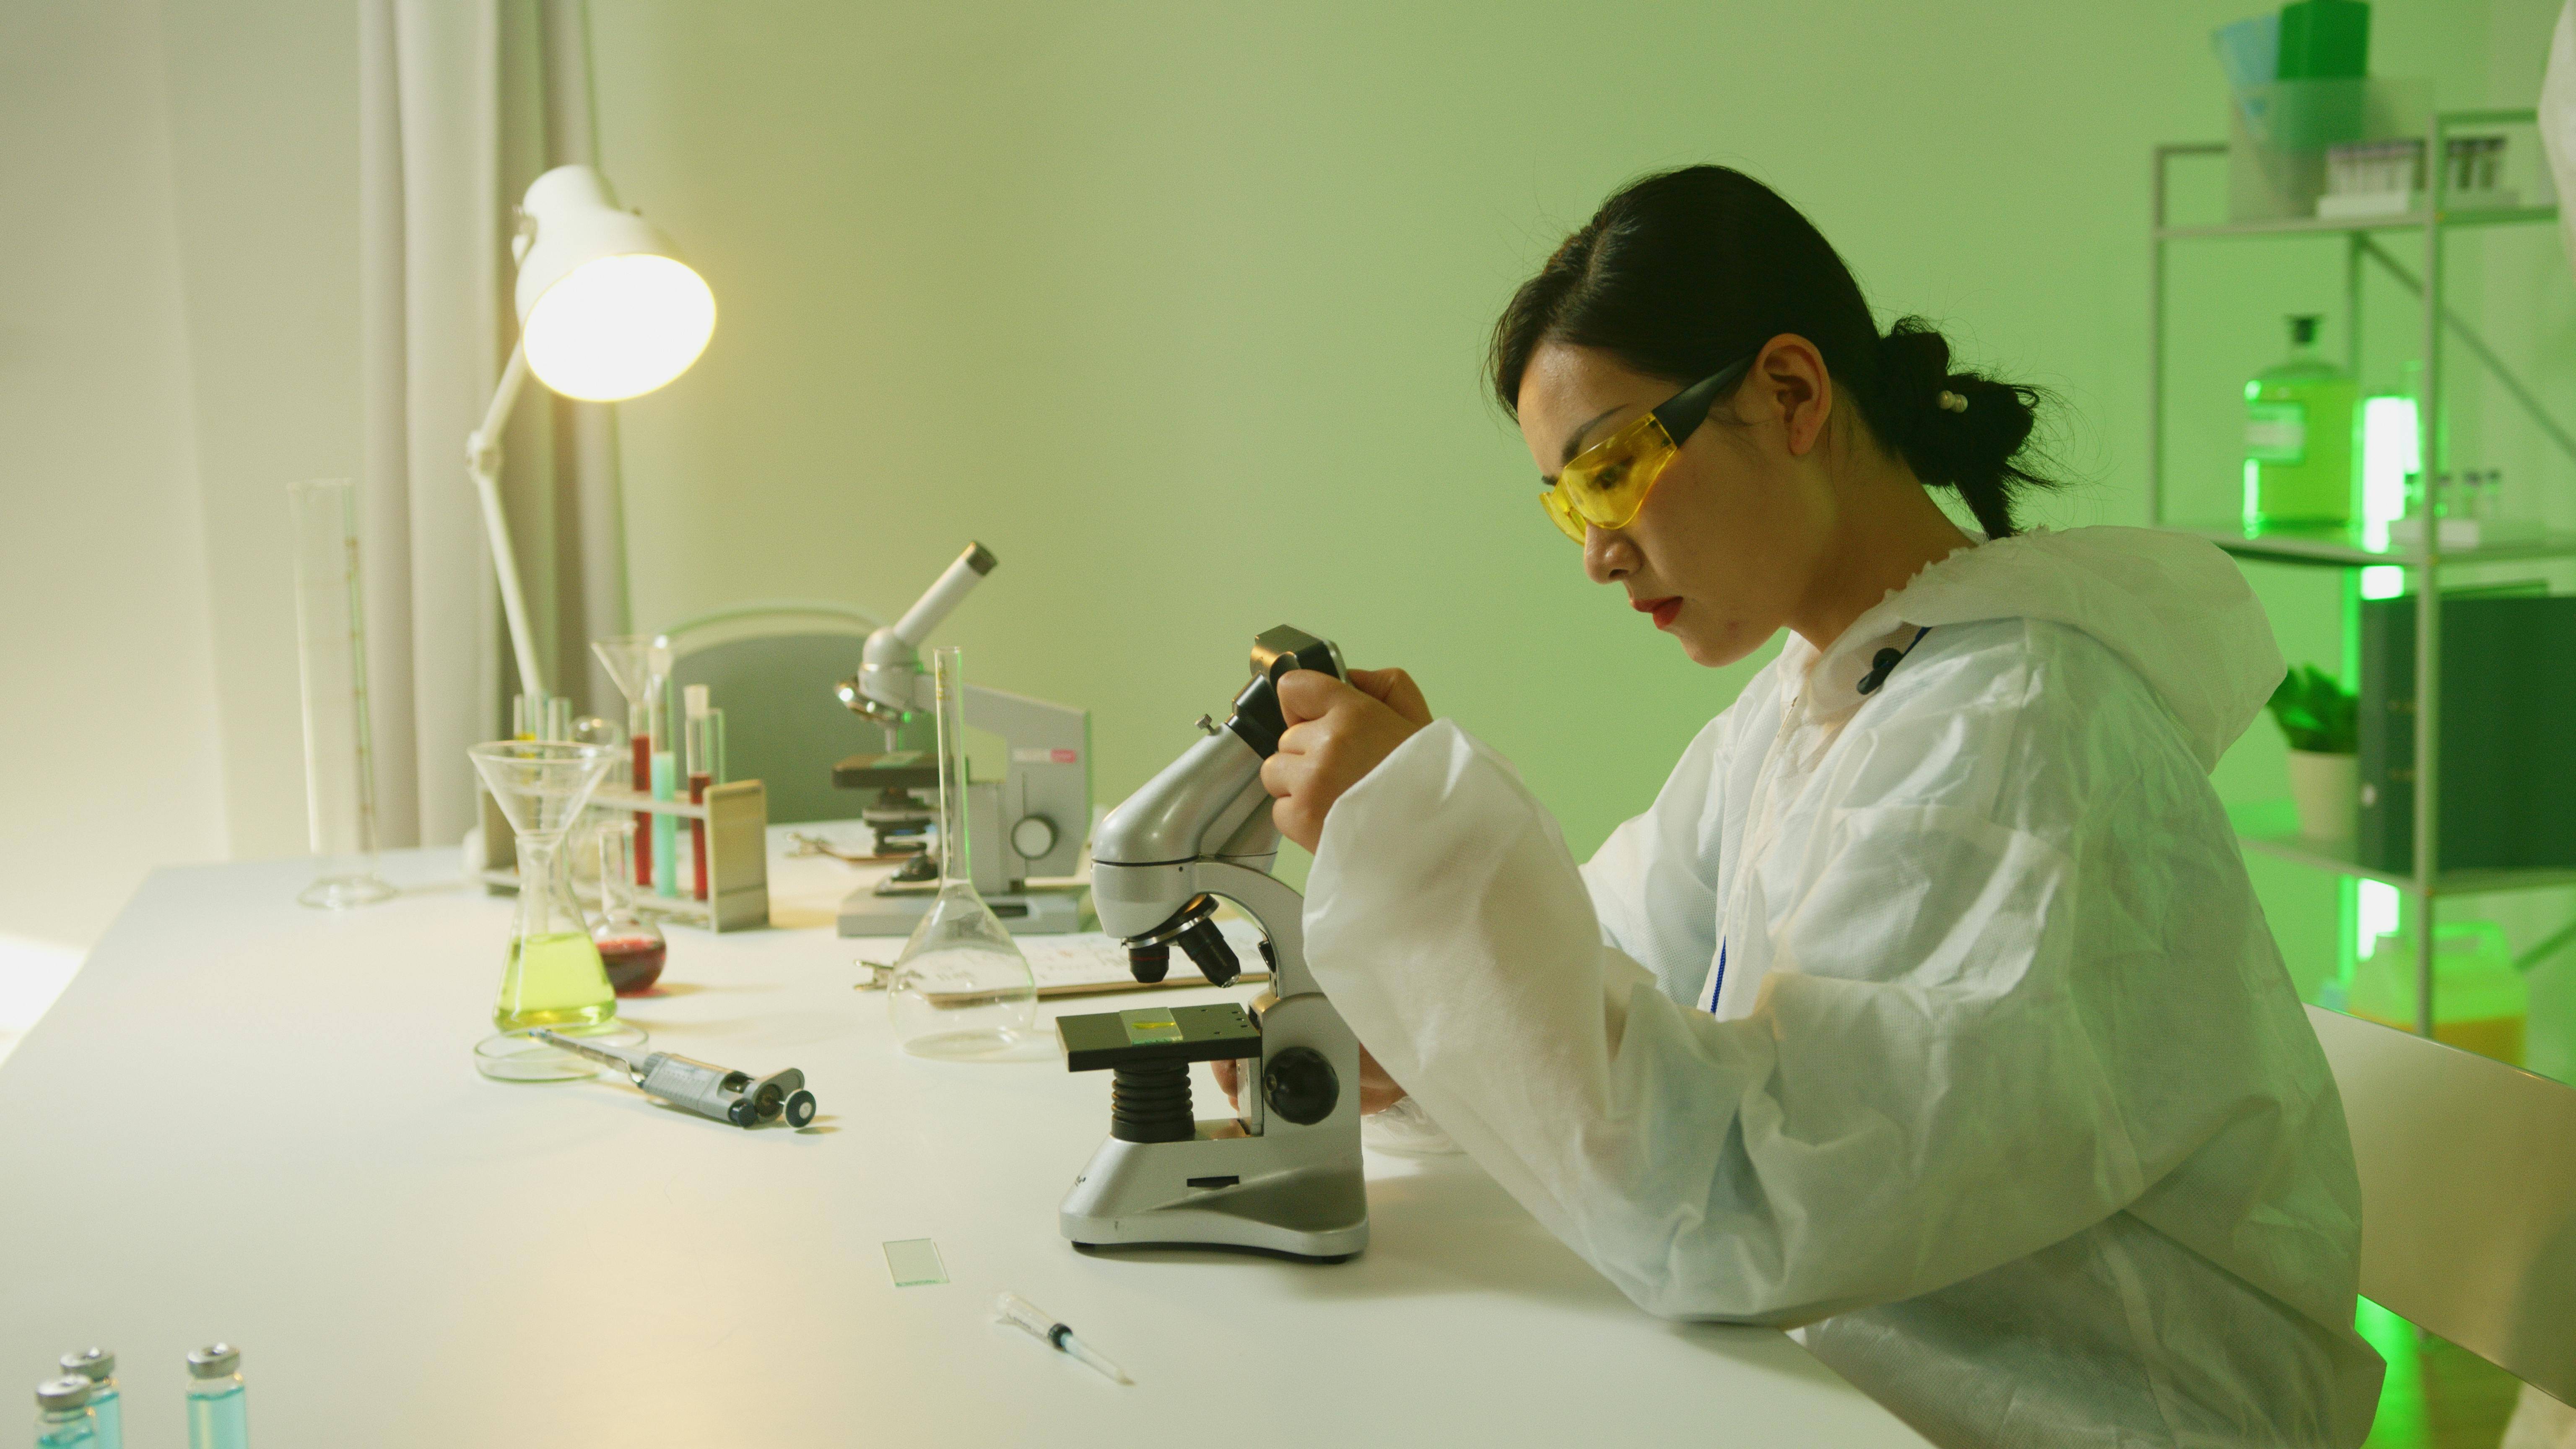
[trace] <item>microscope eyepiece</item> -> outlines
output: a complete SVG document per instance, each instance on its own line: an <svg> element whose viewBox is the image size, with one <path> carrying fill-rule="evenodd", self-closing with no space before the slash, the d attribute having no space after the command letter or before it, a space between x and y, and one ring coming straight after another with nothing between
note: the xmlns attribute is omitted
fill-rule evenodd
<svg viewBox="0 0 2576 1449"><path fill-rule="evenodd" d="M1226 726L1265 760L1274 753L1287 726L1276 696L1276 682L1287 672L1302 669L1328 673L1337 678L1346 677L1337 646L1283 624L1256 637L1252 657L1253 679L1236 697Z"/></svg>

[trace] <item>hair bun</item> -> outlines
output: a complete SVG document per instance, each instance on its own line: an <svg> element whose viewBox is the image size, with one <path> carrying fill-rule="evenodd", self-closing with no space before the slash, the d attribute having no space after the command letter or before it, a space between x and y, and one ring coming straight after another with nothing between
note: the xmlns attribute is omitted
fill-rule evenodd
<svg viewBox="0 0 2576 1449"><path fill-rule="evenodd" d="M1880 338L1876 349L1879 432L1925 484L1957 490L1990 537L2012 534L2010 496L2021 486L2046 482L2018 464L2033 431L2041 395L2035 388L1999 382L1977 371L1952 371L1951 347L1939 331L1920 317L1905 317Z"/></svg>
<svg viewBox="0 0 2576 1449"><path fill-rule="evenodd" d="M1919 393L1929 406L1931 395L1941 390L1950 377L1950 347L1941 333L1919 317L1901 318L1877 343L1878 377L1889 401L1903 404Z"/></svg>

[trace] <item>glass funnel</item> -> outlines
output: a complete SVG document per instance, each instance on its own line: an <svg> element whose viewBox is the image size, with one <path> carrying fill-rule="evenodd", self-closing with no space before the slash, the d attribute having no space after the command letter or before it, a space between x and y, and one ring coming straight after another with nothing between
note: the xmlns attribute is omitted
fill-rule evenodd
<svg viewBox="0 0 2576 1449"><path fill-rule="evenodd" d="M917 926L895 965L888 990L889 1012L900 1045L915 1055L951 1058L992 1057L1010 1052L1029 1032L1035 1020L1036 985L1027 959L972 885L962 714L961 651L951 646L934 652L938 740L940 889L934 905Z"/></svg>
<svg viewBox="0 0 2576 1449"><path fill-rule="evenodd" d="M618 758L614 748L557 741L503 741L472 746L468 755L514 830L519 874L517 915L492 1018L507 1044L478 1047L478 1062L486 1074L526 1079L591 1074L587 1064L573 1071L577 1059L512 1034L540 1026L572 1031L611 1028L616 1016L615 998L586 919L572 889L564 846L566 834L581 815L593 790Z"/></svg>

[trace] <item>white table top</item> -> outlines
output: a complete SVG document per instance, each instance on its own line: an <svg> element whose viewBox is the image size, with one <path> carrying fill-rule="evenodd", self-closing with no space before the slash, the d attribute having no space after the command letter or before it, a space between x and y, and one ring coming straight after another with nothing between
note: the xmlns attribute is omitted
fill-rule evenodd
<svg viewBox="0 0 2576 1449"><path fill-rule="evenodd" d="M255 1434L267 1446L1010 1444L1066 1445L1560 1444L1919 1445L1914 1435L1775 1331L1662 1322L1635 1309L1464 1159L1369 1158L1372 1245L1334 1267L1215 1253L1085 1256L1058 1237L1056 1205L1107 1129L1106 1074L1071 1076L1055 1057L984 1066L910 1059L893 1046L881 996L852 990L859 944L811 928L712 936L674 928L665 995L621 1004L661 1048L756 1071L803 1067L822 1108L813 1129L743 1131L655 1106L621 1083L498 1084L477 1077L469 1052L487 1028L512 906L457 884L453 851L390 856L399 899L342 916L297 907L303 861L164 870L148 880L53 1010L0 1070L0 1362L30 1391L61 1352L98 1343L119 1351L131 1444L182 1445L182 1355L215 1338L242 1346ZM1139 1381L1120 1389L992 1317L1003 1288L1056 1312ZM932 1237L953 1280L945 1286L894 1288L881 1244ZM793 861L780 874L782 916L853 875L834 861Z"/></svg>

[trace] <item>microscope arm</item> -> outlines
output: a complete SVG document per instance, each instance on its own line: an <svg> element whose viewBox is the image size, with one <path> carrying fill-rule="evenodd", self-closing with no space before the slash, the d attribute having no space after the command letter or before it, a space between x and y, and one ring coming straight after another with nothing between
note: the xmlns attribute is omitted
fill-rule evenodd
<svg viewBox="0 0 2576 1449"><path fill-rule="evenodd" d="M864 645L857 689L874 713L895 715L933 708L931 677L920 668L919 649L928 636L996 566L997 559L978 542L968 547L894 624L873 631Z"/></svg>

